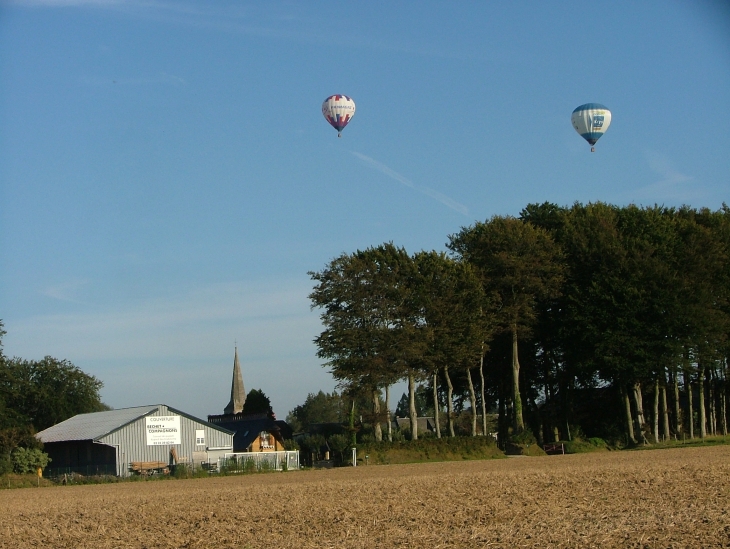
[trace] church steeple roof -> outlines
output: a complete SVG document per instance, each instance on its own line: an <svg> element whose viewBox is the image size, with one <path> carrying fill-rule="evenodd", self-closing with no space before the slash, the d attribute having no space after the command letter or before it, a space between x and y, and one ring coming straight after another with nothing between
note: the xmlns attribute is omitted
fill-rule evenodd
<svg viewBox="0 0 730 549"><path fill-rule="evenodd" d="M246 398L246 394L242 377L242 374L236 346L235 350L233 374L231 393L231 400L224 410L224 414L237 414L242 412Z"/></svg>

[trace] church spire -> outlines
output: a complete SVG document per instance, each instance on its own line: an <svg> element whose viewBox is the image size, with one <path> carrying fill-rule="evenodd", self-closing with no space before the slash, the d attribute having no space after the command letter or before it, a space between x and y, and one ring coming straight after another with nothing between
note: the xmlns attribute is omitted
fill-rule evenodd
<svg viewBox="0 0 730 549"><path fill-rule="evenodd" d="M231 391L231 400L224 410L224 413L228 415L241 413L246 399L246 394L243 382L241 369L236 346L235 349L234 363L232 384Z"/></svg>

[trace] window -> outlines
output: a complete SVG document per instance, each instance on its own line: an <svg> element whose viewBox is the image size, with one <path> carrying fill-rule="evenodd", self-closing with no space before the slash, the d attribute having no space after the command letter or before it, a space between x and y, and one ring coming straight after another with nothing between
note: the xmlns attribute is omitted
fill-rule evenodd
<svg viewBox="0 0 730 549"><path fill-rule="evenodd" d="M195 431L196 441L196 445L200 446L204 446L205 444L205 431L203 430L197 430Z"/></svg>

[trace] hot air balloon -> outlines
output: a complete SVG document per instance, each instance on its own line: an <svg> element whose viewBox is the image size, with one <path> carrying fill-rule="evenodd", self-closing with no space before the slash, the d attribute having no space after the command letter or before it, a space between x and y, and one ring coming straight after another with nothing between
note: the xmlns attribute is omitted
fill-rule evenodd
<svg viewBox="0 0 730 549"><path fill-rule="evenodd" d="M350 97L343 95L332 95L325 100L322 105L322 113L327 120L338 132L338 137L341 137L341 132L350 121L354 115L356 110L355 103Z"/></svg>
<svg viewBox="0 0 730 549"><path fill-rule="evenodd" d="M598 140L607 130L611 122L611 113L604 105L596 103L587 103L576 108L573 112L571 118L572 125L579 134L591 145L591 152L595 152L595 147L593 147Z"/></svg>

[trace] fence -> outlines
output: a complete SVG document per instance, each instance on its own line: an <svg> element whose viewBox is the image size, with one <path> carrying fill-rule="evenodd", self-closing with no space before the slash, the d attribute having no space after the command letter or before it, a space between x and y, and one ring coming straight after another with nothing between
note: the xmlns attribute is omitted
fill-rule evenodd
<svg viewBox="0 0 730 549"><path fill-rule="evenodd" d="M549 444L544 444L543 448L545 452L549 455L565 455L565 448L563 443L547 443Z"/></svg>
<svg viewBox="0 0 730 549"><path fill-rule="evenodd" d="M261 452L227 453L218 462L218 470L221 471L238 473L243 472L268 471L278 471L299 469L299 451L278 451L276 452Z"/></svg>

